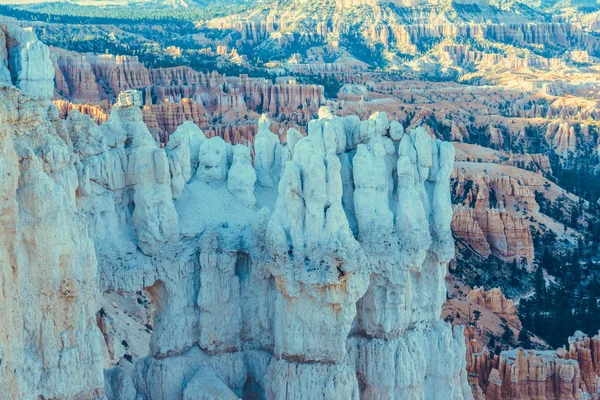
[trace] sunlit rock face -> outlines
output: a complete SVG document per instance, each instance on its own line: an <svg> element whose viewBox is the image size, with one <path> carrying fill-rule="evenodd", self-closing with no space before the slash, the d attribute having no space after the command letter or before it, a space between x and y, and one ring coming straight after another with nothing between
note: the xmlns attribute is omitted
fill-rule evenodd
<svg viewBox="0 0 600 400"><path fill-rule="evenodd" d="M74 111L63 121L44 90L30 92L29 82L44 82L33 67L26 75L7 62L8 75L22 77L0 92L0 170L4 176L0 184L0 272L4 289L0 293L0 385L8 398L113 399L383 399L469 399L463 333L438 319L446 291L443 279L454 249L450 228L452 213L449 183L455 151L450 144L432 139L424 129L405 130L380 112L363 121L356 116L337 117L324 107L308 125L308 136L290 130L286 146L270 130L268 117L261 118L255 147L232 146L219 138L206 139L196 126L181 125L164 149L157 143L143 121L139 92L123 92L106 122L98 127L90 117ZM149 342L136 360L118 349L140 344L118 342L120 317L137 318L118 303L100 307L102 296L134 294L139 305L149 298L153 316L143 321ZM45 70L47 48L24 33L40 57L35 68Z"/></svg>

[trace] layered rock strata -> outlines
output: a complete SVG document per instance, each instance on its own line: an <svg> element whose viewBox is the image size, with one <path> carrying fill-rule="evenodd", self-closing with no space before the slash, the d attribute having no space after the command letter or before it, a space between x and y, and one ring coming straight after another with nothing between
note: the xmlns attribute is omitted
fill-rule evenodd
<svg viewBox="0 0 600 400"><path fill-rule="evenodd" d="M221 136L225 134L224 130L237 125L245 118L255 120L263 112L267 112L276 119L283 119L286 124L306 124L325 102L323 86L299 84L292 80L274 82L266 79L250 78L246 75L228 77L215 72L207 74L195 71L187 67L148 69L135 57L129 56L98 55L89 53L82 54L51 47L56 73L55 100L66 115L72 108L93 116L97 122L104 122L96 106L102 105L103 110L109 109L121 91L133 89L142 90L144 95L144 120L155 137L162 143L167 143L169 137L183 122L192 121L202 129ZM240 129L238 135L232 135L229 141L233 144L252 140L255 131L248 129Z"/></svg>
<svg viewBox="0 0 600 400"><path fill-rule="evenodd" d="M597 363L593 362L591 355L595 348L594 344L598 340L597 336L591 339L579 332L569 339L569 351L562 348L556 351L536 351L519 349L501 353L493 358L492 362L483 365L491 366L482 391L485 400L534 398L575 399L593 399L598 398L598 388L599 380L597 372Z"/></svg>
<svg viewBox="0 0 600 400"><path fill-rule="evenodd" d="M474 398L483 400L524 399L536 398L543 399L597 399L599 395L598 389L600 381L598 373L598 363L595 354L598 350L599 336L590 337L578 331L569 340L568 348L563 347L557 350L525 350L520 348L493 354L482 342L481 336L477 333L475 327L471 326L464 332L467 343L467 368L469 372L469 382L473 390Z"/></svg>
<svg viewBox="0 0 600 400"><path fill-rule="evenodd" d="M518 169L504 169L493 164L481 164L481 169L475 164L467 162L457 162L453 175L454 215L452 223L452 231L480 254L485 257L493 255L507 261L516 260L519 264L524 258L528 263L534 259L533 241L529 223L526 218L527 213L536 214L539 209L534 193L537 184L522 177ZM513 171L517 172L516 177L509 173Z"/></svg>
<svg viewBox="0 0 600 400"><path fill-rule="evenodd" d="M481 305L500 317L504 318L510 325L520 329L521 323L517 315L517 309L513 301L509 299L507 299L500 289L496 288L486 291L482 288L475 288L467 294L467 299L474 304Z"/></svg>

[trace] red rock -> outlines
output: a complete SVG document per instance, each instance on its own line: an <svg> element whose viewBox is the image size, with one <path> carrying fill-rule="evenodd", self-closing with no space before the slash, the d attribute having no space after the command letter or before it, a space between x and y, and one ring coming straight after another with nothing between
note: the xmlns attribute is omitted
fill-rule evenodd
<svg viewBox="0 0 600 400"><path fill-rule="evenodd" d="M513 301L509 299L507 299L500 289L496 288L486 291L482 288L475 288L467 294L467 299L471 301L472 303L481 305L488 309L499 316L507 320L510 325L516 327L517 329L521 329L521 322L518 317L516 307Z"/></svg>
<svg viewBox="0 0 600 400"><path fill-rule="evenodd" d="M246 75L231 78L214 72L205 74L186 67L148 69L139 62L137 57L105 55L81 54L53 48L56 73L55 99L74 104L69 106L62 103L63 115L68 114L68 109L77 109L84 113L90 113L97 122L103 122L105 117L101 117L97 107L103 100L108 104L101 107L104 113L108 113L118 94L123 90L140 89L144 94L144 120L157 139L165 145L169 137L183 121L192 121L209 134L213 133L231 139L232 143L253 141L256 120L264 111L283 128L307 123L325 102L323 86L298 84L294 80L278 79L276 83L263 78L250 78Z"/></svg>

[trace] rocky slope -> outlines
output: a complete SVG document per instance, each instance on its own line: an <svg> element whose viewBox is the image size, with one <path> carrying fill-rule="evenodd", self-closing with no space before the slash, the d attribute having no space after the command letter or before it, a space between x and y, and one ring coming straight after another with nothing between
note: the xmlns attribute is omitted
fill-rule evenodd
<svg viewBox="0 0 600 400"><path fill-rule="evenodd" d="M2 175L2 301L1 378L3 398L145 398L226 399L239 397L277 399L386 398L471 399L467 378L463 332L438 319L446 294L444 278L454 250L450 227L452 213L449 186L455 149L448 143L432 140L422 128L405 134L400 124L378 113L363 121L356 117L335 117L324 107L309 125L307 137L288 130L286 147L269 129L269 119L261 118L254 146L254 168L249 147L229 145L220 136L207 139L199 128L189 123L178 128L165 148L160 148L143 121L141 92L122 91L106 122L100 126L76 110L60 121L57 107L50 103L52 65L48 49L29 32L3 25L5 78L1 96L3 127L0 164ZM123 320L133 323L121 345L139 352L145 341L137 326L145 317L151 334L147 351L139 360L122 353L117 335L123 334ZM136 298L138 306L127 306L118 296ZM153 317L144 316L146 298L150 301Z"/></svg>

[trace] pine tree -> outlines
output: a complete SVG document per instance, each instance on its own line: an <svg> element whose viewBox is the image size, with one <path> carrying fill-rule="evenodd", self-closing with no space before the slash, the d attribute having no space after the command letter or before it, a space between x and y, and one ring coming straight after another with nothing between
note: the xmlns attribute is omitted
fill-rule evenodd
<svg viewBox="0 0 600 400"><path fill-rule="evenodd" d="M488 345L489 350L492 352L494 352L496 348L496 340L495 336L491 335L490 334L490 339Z"/></svg>
<svg viewBox="0 0 600 400"><path fill-rule="evenodd" d="M529 332L525 329L522 329L519 333L518 340L521 346L526 349L530 349L532 346L532 344Z"/></svg>
<svg viewBox="0 0 600 400"><path fill-rule="evenodd" d="M543 273L543 267L539 265L535 272L534 277L534 285L537 307L536 311L539 312L544 308L546 301L546 285Z"/></svg>
<svg viewBox="0 0 600 400"><path fill-rule="evenodd" d="M512 346L514 342L514 333L510 327L506 324L502 324L504 325L501 325L504 331L502 337L503 342L509 345L510 346Z"/></svg>

